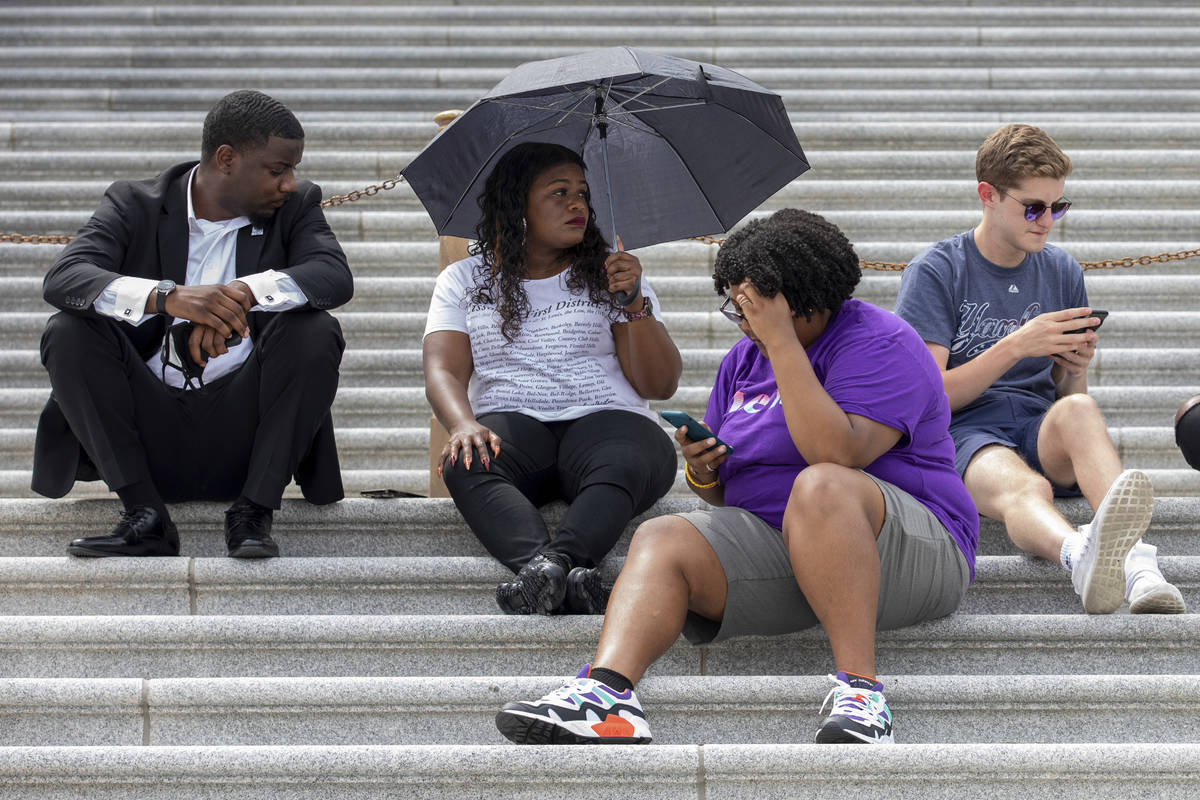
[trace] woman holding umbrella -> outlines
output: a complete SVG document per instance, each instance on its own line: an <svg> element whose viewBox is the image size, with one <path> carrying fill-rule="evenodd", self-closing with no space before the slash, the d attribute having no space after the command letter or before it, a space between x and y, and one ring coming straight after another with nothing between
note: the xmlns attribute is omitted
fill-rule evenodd
<svg viewBox="0 0 1200 800"><path fill-rule="evenodd" d="M482 211L470 257L451 265L438 276L422 346L427 398L450 435L438 470L467 523L491 554L517 574L514 580L497 586L497 602L506 613L602 613L607 599L596 568L633 516L646 510L672 487L677 467L673 445L657 423L647 401L672 397L683 366L677 349L659 319L657 297L642 279L640 261L628 252L611 253L596 225L581 157L568 148L548 143L523 143L498 160L478 201ZM570 505L552 537L537 507L556 498ZM623 308L613 297L618 291L633 296Z"/></svg>

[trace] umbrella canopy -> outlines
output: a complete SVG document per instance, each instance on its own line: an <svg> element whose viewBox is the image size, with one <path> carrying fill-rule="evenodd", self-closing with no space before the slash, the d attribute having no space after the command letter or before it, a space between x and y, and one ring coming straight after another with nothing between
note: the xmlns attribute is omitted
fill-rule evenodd
<svg viewBox="0 0 1200 800"><path fill-rule="evenodd" d="M448 126L402 171L441 234L472 238L480 215L477 199L495 162L514 145L532 141L559 143L583 155L598 224L609 243L615 243L614 229L628 249L698 235L722 233L809 167L780 97L735 72L716 66L626 47L616 47L568 57L522 64Z"/></svg>

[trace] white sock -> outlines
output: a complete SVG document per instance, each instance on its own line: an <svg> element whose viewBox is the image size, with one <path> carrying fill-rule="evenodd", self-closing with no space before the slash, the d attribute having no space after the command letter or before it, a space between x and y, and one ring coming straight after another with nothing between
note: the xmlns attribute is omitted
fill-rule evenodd
<svg viewBox="0 0 1200 800"><path fill-rule="evenodd" d="M1139 580L1147 580L1153 583L1167 582L1159 569L1156 556L1157 547L1139 540L1129 552L1125 561L1124 568L1126 579L1126 596L1130 596L1134 584Z"/></svg>
<svg viewBox="0 0 1200 800"><path fill-rule="evenodd" d="M1060 552L1060 565L1068 572L1073 571L1073 566L1081 557L1087 533L1086 529L1090 529L1090 525L1086 525L1070 535L1065 536Z"/></svg>

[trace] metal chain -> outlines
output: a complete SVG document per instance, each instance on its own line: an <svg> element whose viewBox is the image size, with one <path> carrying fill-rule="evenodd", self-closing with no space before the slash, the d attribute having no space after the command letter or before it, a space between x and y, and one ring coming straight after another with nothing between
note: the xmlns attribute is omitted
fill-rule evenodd
<svg viewBox="0 0 1200 800"><path fill-rule="evenodd" d="M348 202L354 202L364 197L373 196L381 191L391 190L404 181L403 175L397 174L395 177L388 179L377 185L371 185L361 190L354 190L344 195L333 196L326 199L320 204L322 208L336 207Z"/></svg>
<svg viewBox="0 0 1200 800"><path fill-rule="evenodd" d="M73 237L68 235L54 234L46 235L5 233L0 233L0 242L9 242L21 244L65 244L71 241Z"/></svg>

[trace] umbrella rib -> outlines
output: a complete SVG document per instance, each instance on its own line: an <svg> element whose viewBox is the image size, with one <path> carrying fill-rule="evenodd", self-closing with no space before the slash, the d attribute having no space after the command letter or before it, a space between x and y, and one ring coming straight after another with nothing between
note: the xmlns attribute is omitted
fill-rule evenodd
<svg viewBox="0 0 1200 800"><path fill-rule="evenodd" d="M625 104L638 99L649 92L657 88L670 80L670 78L665 78L652 85L645 88L616 105L617 108L622 108ZM609 90L610 96L613 90L610 83ZM607 101L608 95L605 96Z"/></svg>
<svg viewBox="0 0 1200 800"><path fill-rule="evenodd" d="M682 108L708 105L708 101L700 101L696 102L690 102L667 106L650 106L646 108L637 110L627 109L618 113L619 116L630 115L638 115L658 111L668 111Z"/></svg>

